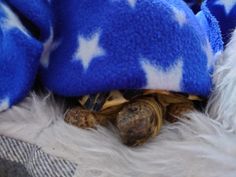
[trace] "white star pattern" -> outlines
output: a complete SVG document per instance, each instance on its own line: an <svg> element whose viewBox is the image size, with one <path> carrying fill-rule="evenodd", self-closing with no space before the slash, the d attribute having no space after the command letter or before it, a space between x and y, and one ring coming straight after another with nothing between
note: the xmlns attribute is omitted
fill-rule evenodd
<svg viewBox="0 0 236 177"><path fill-rule="evenodd" d="M23 32L25 35L29 36L29 34L28 34L26 29L22 24L18 17L5 5L4 4L0 4L0 8L2 8L6 15L6 17L3 21L2 23L3 29L10 30L14 28L16 28Z"/></svg>
<svg viewBox="0 0 236 177"><path fill-rule="evenodd" d="M101 47L99 46L100 34L101 33L95 33L94 35L89 38L85 38L81 36L78 37L78 46L79 46L74 56L74 59L82 62L83 67L85 70L88 69L89 65L94 58L100 57L105 55L106 54L105 50Z"/></svg>
<svg viewBox="0 0 236 177"><path fill-rule="evenodd" d="M222 51L219 51L214 54L214 52L213 51L210 43L208 39L207 42L205 46L204 45L203 49L207 57L207 65L208 69L210 69L215 65L216 61L218 61L222 56Z"/></svg>
<svg viewBox="0 0 236 177"><path fill-rule="evenodd" d="M54 36L54 34L52 28L51 28L50 32L50 36L46 42L45 42L43 46L44 46L44 48L43 52L41 56L40 62L43 67L46 68L49 66L50 55L60 44L60 42L59 41L53 42Z"/></svg>
<svg viewBox="0 0 236 177"><path fill-rule="evenodd" d="M187 22L187 20L185 12L174 7L171 9L173 9L174 15L175 20L178 22L181 27Z"/></svg>
<svg viewBox="0 0 236 177"><path fill-rule="evenodd" d="M133 8L135 7L137 0L128 0L129 5Z"/></svg>
<svg viewBox="0 0 236 177"><path fill-rule="evenodd" d="M228 15L230 13L235 4L235 0L218 0L214 3L218 5L223 5L225 9L225 11Z"/></svg>
<svg viewBox="0 0 236 177"><path fill-rule="evenodd" d="M208 69L212 67L210 66L212 66L214 61L213 58L213 53L209 40L207 40L207 42L205 46L203 46L203 49L207 57L207 65Z"/></svg>
<svg viewBox="0 0 236 177"><path fill-rule="evenodd" d="M0 112L5 110L9 108L9 98L4 98L6 99L0 100Z"/></svg>
<svg viewBox="0 0 236 177"><path fill-rule="evenodd" d="M181 59L179 59L177 63L174 66L170 67L168 71L165 71L160 67L152 65L148 60L144 59L143 59L141 63L143 69L146 75L147 84L145 88L148 89L159 89L168 90L181 91L182 74L182 70L183 64Z"/></svg>

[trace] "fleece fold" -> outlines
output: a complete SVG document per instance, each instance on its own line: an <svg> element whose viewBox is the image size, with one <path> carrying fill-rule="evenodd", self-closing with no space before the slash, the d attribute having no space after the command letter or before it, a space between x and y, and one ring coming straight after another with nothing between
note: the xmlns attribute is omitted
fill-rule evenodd
<svg viewBox="0 0 236 177"><path fill-rule="evenodd" d="M29 92L38 73L44 87L57 94L64 96L78 96L101 92L105 92L118 89L157 89L180 92L208 97L212 89L212 73L214 69L214 65L223 50L222 38L228 34L232 26L236 26L235 17L235 1L209 0L203 3L200 9L200 2L189 0L143 0L52 0L0 0L0 110L4 110L22 100ZM221 11L225 11L222 17Z"/></svg>

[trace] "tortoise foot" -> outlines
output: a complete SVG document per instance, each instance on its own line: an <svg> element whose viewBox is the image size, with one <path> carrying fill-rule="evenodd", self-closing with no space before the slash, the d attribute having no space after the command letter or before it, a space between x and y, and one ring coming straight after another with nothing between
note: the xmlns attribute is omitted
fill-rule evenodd
<svg viewBox="0 0 236 177"><path fill-rule="evenodd" d="M99 120L99 116L98 118L95 114L88 110L84 109L80 107L75 107L77 108L73 108L68 111L65 117L65 122L66 122L77 127L85 129L90 128L94 128L101 123L101 120Z"/></svg>
<svg viewBox="0 0 236 177"><path fill-rule="evenodd" d="M194 106L192 102L187 102L183 103L171 104L167 107L165 119L169 122L172 123L177 122L179 118L181 118L184 114L195 110Z"/></svg>

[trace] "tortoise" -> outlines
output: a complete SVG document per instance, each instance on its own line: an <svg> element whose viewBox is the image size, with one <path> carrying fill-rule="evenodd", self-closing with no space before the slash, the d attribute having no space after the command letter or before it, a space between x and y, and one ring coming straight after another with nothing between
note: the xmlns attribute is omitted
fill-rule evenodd
<svg viewBox="0 0 236 177"><path fill-rule="evenodd" d="M65 116L65 121L68 123L84 129L92 128L96 128L97 125L101 125L105 126L109 122L113 123L117 129L123 143L129 146L137 146L145 143L149 139L156 136L159 133L165 119L166 120L172 123L177 121L180 116L184 113L195 109L194 103L202 100L200 97L191 95L186 95L178 93L156 90L117 90L106 93L100 93L81 97L78 99L79 105L68 110Z"/></svg>

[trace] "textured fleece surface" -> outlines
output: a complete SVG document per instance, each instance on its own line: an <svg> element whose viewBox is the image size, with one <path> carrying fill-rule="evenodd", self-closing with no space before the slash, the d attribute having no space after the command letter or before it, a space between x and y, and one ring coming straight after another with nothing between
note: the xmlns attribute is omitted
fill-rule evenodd
<svg viewBox="0 0 236 177"><path fill-rule="evenodd" d="M23 16L31 22L31 25L34 25L40 32L40 36L41 40L47 39L49 37L50 33L51 20L53 19L49 4L48 5L49 0L7 0L8 4L18 12L19 12L20 15Z"/></svg>
<svg viewBox="0 0 236 177"><path fill-rule="evenodd" d="M215 61L222 48L222 42L218 23L206 6L196 17L190 7L183 0L72 0L0 0L0 107L1 111L18 102L28 94L30 89L33 84L38 70L44 86L53 92L63 96L77 96L119 89L159 89L189 93L204 96L208 96L211 90L211 75Z"/></svg>
<svg viewBox="0 0 236 177"><path fill-rule="evenodd" d="M66 1L62 0L52 1L52 6L55 13L54 40L50 57L42 61L41 75L43 82L47 88L58 94L68 96L75 96L117 89L138 89L142 88L153 89L162 89L183 92L207 96L211 88L211 83L210 70L214 59L206 31L201 26L191 9L183 1L169 0L168 2L164 0L122 0L118 1L110 0L92 0L82 1L74 0Z"/></svg>
<svg viewBox="0 0 236 177"><path fill-rule="evenodd" d="M39 61L42 49L42 44L41 44L33 38L27 30L22 24L19 19L7 5L0 1L0 111L17 102L24 98L29 91L32 85L36 75L39 63Z"/></svg>
<svg viewBox="0 0 236 177"><path fill-rule="evenodd" d="M208 0L206 3L207 6L210 10L212 14L216 17L219 22L222 33L223 39L226 45L228 41L229 43L229 39L231 35L236 26L236 0Z"/></svg>
<svg viewBox="0 0 236 177"><path fill-rule="evenodd" d="M210 42L214 53L220 52L223 50L223 46L222 35L219 26L219 24L216 18L211 13L206 4L207 4L207 1L206 1L202 4L201 9L202 9L199 13L198 11L197 17L199 21L204 28L204 31L206 31Z"/></svg>
<svg viewBox="0 0 236 177"><path fill-rule="evenodd" d="M200 11L201 2L203 1L199 0L185 0L185 1L194 12L196 13Z"/></svg>

